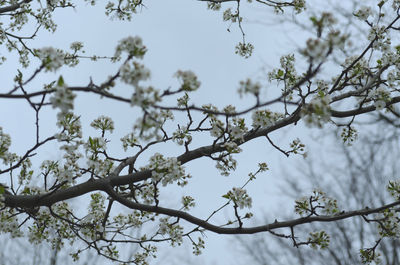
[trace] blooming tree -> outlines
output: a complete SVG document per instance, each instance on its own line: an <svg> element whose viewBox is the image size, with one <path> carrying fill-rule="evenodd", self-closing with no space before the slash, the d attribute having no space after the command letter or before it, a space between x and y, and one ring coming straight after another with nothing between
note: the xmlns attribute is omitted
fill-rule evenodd
<svg viewBox="0 0 400 265"><path fill-rule="evenodd" d="M400 73L400 47L394 38L399 29L400 1L370 1L353 12L354 23L368 33L362 43L353 37L353 30L342 30L342 25L333 13L323 12L308 16L312 34L299 51L282 56L279 67L270 70L267 86L248 78L238 84L240 95L254 97L255 103L237 110L235 106L198 105L190 99L191 94L200 88L201 82L192 70L177 70L175 76L180 85L163 90L149 85L150 70L142 62L147 50L145 43L139 36L129 36L119 41L111 56L85 55L83 42L73 42L68 51L51 47L33 47L29 40L39 38L43 30L54 32L57 27L51 16L58 10L75 7L74 1L52 0L47 2L26 0L1 2L0 44L19 57L20 66L10 88L2 88L0 100L25 101L35 114L34 143L23 153L12 153L12 135L8 135L6 124L0 126L0 173L4 184L0 186L1 202L0 231L16 237L27 236L32 243L50 242L54 248L60 249L65 242L73 243L78 241L86 245L70 255L76 260L85 249L94 249L102 256L124 263L146 264L156 253L159 242L168 242L173 246L180 245L185 240L192 243L194 254L200 254L206 243L203 238L205 230L221 234L250 234L268 232L278 236L277 229L288 228L288 237L296 246L309 245L314 248L327 248L330 235L324 230L310 231L309 236L300 239L296 235L296 227L315 222L327 223L362 216L371 224L380 226L380 240L361 251L365 264L376 260L375 247L386 237L399 237L398 214L394 209L400 204L400 181L389 182L388 189L393 199L376 207L368 207L357 209L340 209L335 199L320 190L293 202L298 218L251 226L245 223L253 216L251 208L254 199L246 190L246 185L268 170L267 162L261 162L241 186L226 189L222 196L227 202L203 219L192 214L197 200L189 194L177 199L176 208L170 207L162 200L161 192L173 186L185 187L190 181L191 177L185 164L201 158L207 158L214 162L221 175L227 176L238 167L234 156L242 151L241 146L257 138L267 138L267 142L286 156L304 153L305 147L299 138L292 139L287 149L273 142L268 134L302 123L310 127L337 127L342 130L342 140L347 143L354 141L357 135L356 121L363 119L365 112L385 112L398 117L396 105L400 100L398 88ZM125 153L116 157L107 150L111 144L117 144L109 140L115 129L113 118L101 115L89 124L99 133L84 138L80 117L74 113L75 99L85 93L94 95L128 105L141 113L130 132L120 139L120 144ZM256 47L246 39L241 12L242 5L250 5L262 8L273 8L279 17L286 11L298 16L304 14L307 4L305 0L282 1L257 0L253 1L210 0L203 3L212 11L221 11L222 20L236 25L243 35L235 50L238 55L248 59ZM102 81L79 86L70 86L62 74L64 66L75 67L83 60L109 60L118 65L118 69ZM106 15L115 19L131 20L146 3L141 0L108 1L105 7ZM56 111L58 132L43 137L40 128L42 111L51 108ZM48 144L56 143L63 156L59 159L45 160L36 165L32 162ZM181 154L171 157L159 152L154 152L154 147L174 142ZM231 207L235 218L222 223L213 223L212 217L222 209ZM126 261L119 255L120 247L129 243L137 244L141 249ZM70 199L87 196L91 199L84 215L71 205ZM279 95L264 97L265 89L276 84L280 89ZM118 86L129 86L132 92L128 95L118 93ZM55 76L51 81L37 84L45 74ZM131 230L144 229L140 235L132 236ZM138 163L144 155L150 157L145 164ZM200 137L205 140L201 146L193 140ZM91 0L90 5L101 4ZM183 115L185 119L173 120Z"/></svg>

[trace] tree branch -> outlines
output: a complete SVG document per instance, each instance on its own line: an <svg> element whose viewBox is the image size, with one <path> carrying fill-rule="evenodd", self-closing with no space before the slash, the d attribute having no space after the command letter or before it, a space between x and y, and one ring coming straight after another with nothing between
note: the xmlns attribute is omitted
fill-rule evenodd
<svg viewBox="0 0 400 265"><path fill-rule="evenodd" d="M31 2L33 0L25 0L21 1L16 4L15 4L1 8L0 9L0 14L6 13L7 12L14 11L19 8L22 4Z"/></svg>

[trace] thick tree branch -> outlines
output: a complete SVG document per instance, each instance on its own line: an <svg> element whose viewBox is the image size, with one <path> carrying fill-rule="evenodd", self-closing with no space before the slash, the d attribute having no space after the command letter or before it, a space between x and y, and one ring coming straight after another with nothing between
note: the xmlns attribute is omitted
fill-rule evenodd
<svg viewBox="0 0 400 265"><path fill-rule="evenodd" d="M350 117L365 113L371 112L377 109L376 108L374 105L372 105L367 107L354 109L353 110L343 111L339 111L331 110L332 117L341 118ZM393 97L390 101L386 103L386 107L387 107L400 102L400 96L398 97Z"/></svg>
<svg viewBox="0 0 400 265"><path fill-rule="evenodd" d="M268 231L280 228L288 228L307 223L318 222L331 222L345 219L356 216L365 216L374 213L378 213L384 210L400 205L400 201L398 201L372 209L367 208L359 210L344 212L340 214L331 216L321 216L305 217L286 221L278 222L276 221L272 223L265 225L247 228L243 227L230 228L217 226L201 219L193 216L185 212L162 207L142 204L131 201L119 195L110 187L106 191L111 197L125 206L132 209L156 213L163 214L180 218L213 232L220 234L251 234Z"/></svg>
<svg viewBox="0 0 400 265"><path fill-rule="evenodd" d="M25 0L21 1L15 4L1 8L0 9L0 14L17 10L22 4L31 2L33 0Z"/></svg>
<svg viewBox="0 0 400 265"><path fill-rule="evenodd" d="M97 190L105 190L107 185L116 186L123 185L127 185L131 183L139 182L147 179L151 177L151 170L145 170L126 175L119 176L119 173L128 165L133 162L129 159L120 164L110 176L106 179L101 179L93 180L68 188L51 193L42 195L26 195L6 196L6 205L12 207L21 207L29 208L46 205L48 206L57 202L73 198ZM263 137L269 133L289 125L297 122L300 118L300 113L301 107L300 107L290 116L278 121L272 126L251 131L244 136L244 142L238 144L240 145L258 137ZM219 152L226 150L221 144L216 144L198 148L178 156L178 160L183 164L193 160ZM370 106L364 108L342 112L332 111L332 116L341 118L350 117L358 114L370 112L375 110L375 106ZM392 99L388 105L400 102L400 96Z"/></svg>

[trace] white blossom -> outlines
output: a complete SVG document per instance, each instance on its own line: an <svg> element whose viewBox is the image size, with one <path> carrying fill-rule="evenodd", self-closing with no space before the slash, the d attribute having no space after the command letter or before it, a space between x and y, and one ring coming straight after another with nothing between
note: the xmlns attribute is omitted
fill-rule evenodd
<svg viewBox="0 0 400 265"><path fill-rule="evenodd" d="M0 157L2 157L8 150L11 144L11 138L9 134L4 133L2 127L0 127Z"/></svg>
<svg viewBox="0 0 400 265"><path fill-rule="evenodd" d="M231 153L238 153L242 151L235 142L227 142L223 144L223 148L224 146L228 152Z"/></svg>
<svg viewBox="0 0 400 265"><path fill-rule="evenodd" d="M376 100L378 101L375 101L374 105L376 108L376 110L382 110L386 105L385 101L381 100Z"/></svg>
<svg viewBox="0 0 400 265"><path fill-rule="evenodd" d="M223 13L223 21L229 21L229 20L234 23L235 22L238 20L238 14L236 13L232 13L232 9L230 8L226 9ZM240 20L242 19L240 18L239 18Z"/></svg>
<svg viewBox="0 0 400 265"><path fill-rule="evenodd" d="M311 39L311 38L306 41L307 48L303 49L302 52L303 55L310 57L316 60L320 60L325 58L327 56L329 48L329 43L320 39Z"/></svg>
<svg viewBox="0 0 400 265"><path fill-rule="evenodd" d="M179 180L186 178L184 167L180 165L182 164L178 161L176 157L169 158L165 158L159 153L155 153L150 159L150 165L147 167L152 170L152 177L153 181L157 182L161 182L163 186L165 186Z"/></svg>
<svg viewBox="0 0 400 265"><path fill-rule="evenodd" d="M331 111L330 107L331 99L330 95L321 93L316 96L302 109L301 116L304 121L305 121L306 125L310 127L315 126L322 128L324 123L330 121L331 115Z"/></svg>
<svg viewBox="0 0 400 265"><path fill-rule="evenodd" d="M237 165L237 161L234 159L232 155L228 155L218 160L216 164L216 168L219 170L221 175L225 176L229 176L231 171L237 170L236 169ZM240 152L242 150L239 148L237 148L236 153Z"/></svg>
<svg viewBox="0 0 400 265"><path fill-rule="evenodd" d="M114 129L114 124L113 120L110 117L102 115L97 118L98 119L93 120L90 126L96 129L98 129L102 131L103 132L108 130L109 131L112 133Z"/></svg>
<svg viewBox="0 0 400 265"><path fill-rule="evenodd" d="M74 106L74 99L76 95L72 93L72 92L65 84L61 76L56 87L55 86L55 91L50 98L50 104L51 102L53 108L58 108L60 109L62 114L65 114L72 110Z"/></svg>
<svg viewBox="0 0 400 265"><path fill-rule="evenodd" d="M125 136L120 139L121 140L124 151L127 151L128 147L133 147L137 145L138 145L138 140L134 133L129 133L129 134Z"/></svg>
<svg viewBox="0 0 400 265"><path fill-rule="evenodd" d="M197 77L193 72L189 70L187 71L183 71L179 70L173 75L179 79L180 80L182 84L180 89L186 91L193 91L197 90L200 86L200 81L198 81Z"/></svg>
<svg viewBox="0 0 400 265"><path fill-rule="evenodd" d="M238 139L243 140L244 135L246 132L246 130L243 130L240 126L236 126L230 129L230 135L231 135L233 139Z"/></svg>
<svg viewBox="0 0 400 265"><path fill-rule="evenodd" d="M392 7L394 10L398 10L400 7L400 0L393 0Z"/></svg>
<svg viewBox="0 0 400 265"><path fill-rule="evenodd" d="M251 43L239 42L235 47L235 53L247 59L248 58L252 55L254 48L254 47Z"/></svg>
<svg viewBox="0 0 400 265"><path fill-rule="evenodd" d="M47 2L48 6L46 7L50 8L54 7L61 1L59 0L47 0Z"/></svg>
<svg viewBox="0 0 400 265"><path fill-rule="evenodd" d="M284 116L282 114L273 112L266 109L264 110L257 110L253 112L252 117L253 122L252 125L254 128L259 127L265 127L273 125L278 120Z"/></svg>
<svg viewBox="0 0 400 265"><path fill-rule="evenodd" d="M81 50L83 47L83 43L78 41L74 42L72 42L70 46L70 48L76 52L77 51Z"/></svg>
<svg viewBox="0 0 400 265"><path fill-rule="evenodd" d="M220 10L221 6L221 3L211 2L207 2L207 7L208 9L217 11Z"/></svg>
<svg viewBox="0 0 400 265"><path fill-rule="evenodd" d="M164 235L168 233L169 229L168 219L166 218L160 218L160 220L158 232L159 233L162 235Z"/></svg>
<svg viewBox="0 0 400 265"><path fill-rule="evenodd" d="M384 39L386 35L386 28L385 26L375 25L371 27L367 38L368 38L369 42L370 41L374 40L376 38L378 40Z"/></svg>
<svg viewBox="0 0 400 265"><path fill-rule="evenodd" d="M224 132L224 123L221 121L217 119L213 119L210 121L211 125L210 135L214 137L220 137Z"/></svg>
<svg viewBox="0 0 400 265"><path fill-rule="evenodd" d="M176 224L169 224L168 222L168 218L160 218L158 233L162 235L168 234L169 235L171 239L171 244L174 246L176 244L180 245L182 243L183 229L180 225Z"/></svg>
<svg viewBox="0 0 400 265"><path fill-rule="evenodd" d="M115 56L115 57L119 57L120 56L122 52L126 52L130 55L128 56L133 56L139 59L142 59L147 50L145 46L143 45L142 40L141 38L137 36L133 37L129 36L129 37L122 39L119 43L116 49Z"/></svg>
<svg viewBox="0 0 400 265"><path fill-rule="evenodd" d="M259 95L261 84L257 82L254 83L254 82L249 79L245 80L247 81L240 81L240 86L238 90L240 96L243 96L243 94L247 94L248 93L252 94L256 96Z"/></svg>
<svg viewBox="0 0 400 265"><path fill-rule="evenodd" d="M127 84L133 85L133 86L137 87L140 81L144 81L150 78L150 71L143 65L136 62L132 62L132 64L128 63L123 64L120 69L121 80Z"/></svg>
<svg viewBox="0 0 400 265"><path fill-rule="evenodd" d="M372 9L368 6L363 6L353 14L355 15L355 16L361 20L367 20L370 15L371 17L372 13Z"/></svg>
<svg viewBox="0 0 400 265"><path fill-rule="evenodd" d="M186 143L190 143L192 139L192 137L188 131L187 127L185 126L180 126L174 133L173 131L172 140L175 142L180 145L183 145L186 141Z"/></svg>
<svg viewBox="0 0 400 265"><path fill-rule="evenodd" d="M131 105L134 106L138 106L144 108L153 105L158 102L162 100L159 94L159 91L155 89L151 86L147 87L143 87L138 85L136 86L135 87L135 91L132 96L131 99Z"/></svg>
<svg viewBox="0 0 400 265"><path fill-rule="evenodd" d="M245 208L251 208L252 204L252 198L248 195L246 190L242 188L237 188L235 187L225 195L224 196L225 198L230 199L241 209Z"/></svg>
<svg viewBox="0 0 400 265"><path fill-rule="evenodd" d="M64 63L64 55L61 51L57 50L52 47L46 47L36 50L37 57L38 56L42 61L43 66L44 66L46 71L55 71L61 67Z"/></svg>

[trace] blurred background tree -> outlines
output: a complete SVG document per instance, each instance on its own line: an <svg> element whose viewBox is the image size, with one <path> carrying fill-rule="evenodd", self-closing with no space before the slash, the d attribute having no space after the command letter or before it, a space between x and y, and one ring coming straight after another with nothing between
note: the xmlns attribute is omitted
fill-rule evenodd
<svg viewBox="0 0 400 265"><path fill-rule="evenodd" d="M383 187L387 186L389 181L398 178L400 169L399 159L400 155L399 135L400 122L396 117L400 117L397 112L392 111L391 116L382 113L374 115L374 119L370 123L377 122L376 130L364 131L350 148L347 144L337 145L331 145L332 153L330 157L318 157L318 151L311 157L307 157L303 163L299 163L297 172L285 172L285 184L281 186L282 195L296 200L300 194L307 194L313 189L323 189L328 195L337 199L341 209L347 210L378 206L389 200L390 196L388 192L383 192ZM318 231L324 228L330 236L330 244L326 249L320 250L301 246L296 247L286 238L271 236L264 234L260 234L254 237L244 236L238 236L236 244L243 253L247 263L251 260L251 264L268 265L285 265L289 264L310 265L349 265L362 264L359 250L373 247L372 243L378 240L378 230L377 225L371 225L368 217L364 216L335 222L329 224L321 223L313 223L297 228L296 235L301 235L311 230ZM400 265L400 257L399 252L400 242L399 238L384 238L376 248L383 264ZM266 213L268 217L273 213ZM332 138L337 138L339 133Z"/></svg>

